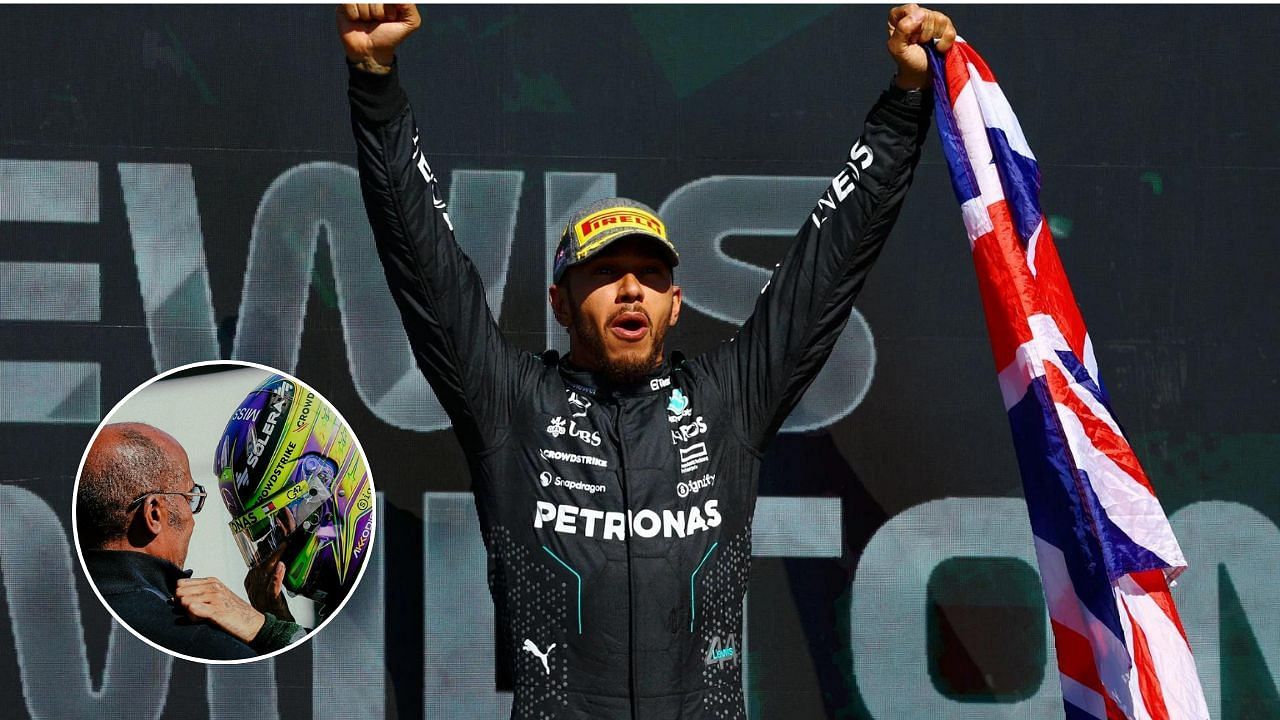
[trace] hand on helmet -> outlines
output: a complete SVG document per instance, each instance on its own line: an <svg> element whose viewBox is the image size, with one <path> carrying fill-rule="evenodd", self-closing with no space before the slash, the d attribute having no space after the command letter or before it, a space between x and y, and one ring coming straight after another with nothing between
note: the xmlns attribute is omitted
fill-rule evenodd
<svg viewBox="0 0 1280 720"><path fill-rule="evenodd" d="M286 569L281 557L286 546L282 545L261 563L251 568L245 576L244 585L253 607L262 612L269 612L278 618L290 621L294 620L282 590Z"/></svg>

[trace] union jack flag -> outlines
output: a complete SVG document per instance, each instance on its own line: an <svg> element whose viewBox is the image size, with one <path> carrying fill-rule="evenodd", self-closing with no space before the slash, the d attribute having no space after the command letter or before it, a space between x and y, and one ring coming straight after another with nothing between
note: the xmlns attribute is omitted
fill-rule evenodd
<svg viewBox="0 0 1280 720"><path fill-rule="evenodd" d="M1090 339L1063 269L1039 201L1040 171L1016 118L987 64L970 45L959 39L945 55L930 50L938 130L972 250L1001 391L1008 412L1054 637L1067 719L1202 720L1209 717L1186 636L1167 585L1187 564L1151 485L1116 419L1100 377Z"/></svg>

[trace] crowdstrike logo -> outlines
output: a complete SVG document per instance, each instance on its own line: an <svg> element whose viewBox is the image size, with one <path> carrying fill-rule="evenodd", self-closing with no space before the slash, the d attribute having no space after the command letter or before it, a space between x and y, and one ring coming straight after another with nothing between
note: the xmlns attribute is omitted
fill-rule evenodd
<svg viewBox="0 0 1280 720"><path fill-rule="evenodd" d="M294 431L301 431L305 429L309 420L315 397L313 393L307 393L304 402L303 406L294 427Z"/></svg>
<svg viewBox="0 0 1280 720"><path fill-rule="evenodd" d="M574 464L589 465L602 468L608 468L608 460L591 456L546 449L541 449L538 454L543 460L560 461Z"/></svg>
<svg viewBox="0 0 1280 720"><path fill-rule="evenodd" d="M297 442L290 441L281 454L279 459L274 466L264 487L263 492L263 496L276 486L277 482L284 471L287 465L294 461L293 454L298 449Z"/></svg>
<svg viewBox="0 0 1280 720"><path fill-rule="evenodd" d="M665 509L661 513L648 509L632 512L605 511L543 501L537 501L533 523L535 530L550 525L555 532L564 534L623 541L628 535L651 539L661 534L665 538L684 537L720 526L722 518L718 510L718 501L713 499L686 511Z"/></svg>
<svg viewBox="0 0 1280 720"><path fill-rule="evenodd" d="M691 494L698 493L700 490L714 486L716 476L713 474L705 474L700 478L689 481L682 481L677 484L677 493L680 498L684 498Z"/></svg>

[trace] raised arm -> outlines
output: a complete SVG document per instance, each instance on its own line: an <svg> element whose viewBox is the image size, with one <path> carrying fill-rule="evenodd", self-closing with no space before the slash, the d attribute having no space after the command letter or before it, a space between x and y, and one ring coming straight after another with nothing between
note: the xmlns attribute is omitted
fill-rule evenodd
<svg viewBox="0 0 1280 720"><path fill-rule="evenodd" d="M899 69L893 83L868 114L863 130L823 195L819 199L734 340L704 358L706 370L714 375L722 390L737 397L739 429L750 446L762 450L820 371L848 320L851 308L901 209L928 128L931 109L928 82L928 62L921 44L938 38L938 49L945 51L955 39L955 31L947 16L908 4L890 11L888 48Z"/></svg>
<svg viewBox="0 0 1280 720"><path fill-rule="evenodd" d="M482 451L486 443L500 442L504 432L514 367L521 355L503 339L488 307L480 275L456 243L439 183L420 148L420 134L404 92L399 85L394 59L396 47L422 24L414 5L345 5L338 8L338 26L350 67L349 95L363 197L383 267L418 364L449 415L461 443L469 450Z"/></svg>

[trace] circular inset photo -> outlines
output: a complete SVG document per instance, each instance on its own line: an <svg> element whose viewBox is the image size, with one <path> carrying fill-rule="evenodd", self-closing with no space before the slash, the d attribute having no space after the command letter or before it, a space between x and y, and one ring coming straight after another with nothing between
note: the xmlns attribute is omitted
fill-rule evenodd
<svg viewBox="0 0 1280 720"><path fill-rule="evenodd" d="M115 619L152 646L188 660L234 664L272 656L312 636L338 613L363 574L375 537L375 494L366 459L350 427L325 399L295 377L258 364L224 361L188 365L155 377L134 390L110 411L93 435L81 461L74 494L73 529L78 556L96 594Z"/></svg>

